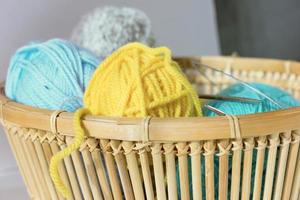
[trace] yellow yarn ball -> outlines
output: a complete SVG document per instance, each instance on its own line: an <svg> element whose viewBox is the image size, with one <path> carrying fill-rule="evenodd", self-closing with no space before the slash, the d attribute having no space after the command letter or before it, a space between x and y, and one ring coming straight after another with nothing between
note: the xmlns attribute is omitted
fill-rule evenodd
<svg viewBox="0 0 300 200"><path fill-rule="evenodd" d="M145 116L168 117L177 117L198 116L202 115L200 102L196 92L183 74L178 65L171 57L171 52L167 47L151 48L139 43L130 43L117 50L100 65L94 74L88 86L84 96L84 103L86 108L88 108L93 115L142 117Z"/></svg>
<svg viewBox="0 0 300 200"><path fill-rule="evenodd" d="M81 117L87 114L110 116L117 116L140 117L150 116L161 117L177 117L202 116L201 105L197 94L180 69L177 63L171 59L171 51L167 48L163 47L157 48L150 48L139 43L131 43L120 48L104 61L94 74L88 86L84 96L84 100L85 108L78 109L74 115L74 129L76 133L73 143L52 157L50 164L49 171L56 188L66 197L70 197L70 192L63 182L58 172L58 164L67 156L80 147L84 140L85 132L81 122Z"/></svg>

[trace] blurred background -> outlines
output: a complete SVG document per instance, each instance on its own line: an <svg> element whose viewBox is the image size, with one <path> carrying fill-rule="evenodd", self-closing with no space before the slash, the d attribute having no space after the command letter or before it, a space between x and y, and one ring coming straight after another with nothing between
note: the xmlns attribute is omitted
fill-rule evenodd
<svg viewBox="0 0 300 200"><path fill-rule="evenodd" d="M0 78L2 82L5 78L11 55L13 55L17 48L35 40L45 40L56 37L68 39L73 29L83 15L98 7L107 5L135 7L145 12L152 21L153 31L157 40L157 44L170 47L175 55L217 55L222 54L229 55L235 52L240 56L259 57L265 57L300 60L300 42L299 37L300 0L267 0L263 1L257 0L248 1L232 0L228 1L220 0L193 0L181 1L165 0L161 1L157 0L148 1L144 0L91 0L87 1L71 0L31 0L23 1L11 0L1 2L0 11L0 22L1 26L0 37ZM0 199L7 199L8 195L10 199L28 199L25 188L16 166L14 159L2 130L0 130Z"/></svg>
<svg viewBox="0 0 300 200"><path fill-rule="evenodd" d="M163 45L170 47L175 55L216 55L220 53L218 42L218 38L213 1L209 0L191 0L185 1L161 0L153 0L149 1L143 0L91 0L87 1L71 0L31 0L23 1L11 0L9 1L1 1L0 12L0 22L1 26L0 37L0 79L2 82L5 78L10 58L19 47L24 45L33 40L44 40L56 37L68 39L73 29L83 15L98 7L109 5L134 7L140 9L146 13L152 21L153 31L157 39L157 43ZM19 200L28 199L24 185L18 171L12 154L2 129L0 131L0 199L17 199Z"/></svg>
<svg viewBox="0 0 300 200"><path fill-rule="evenodd" d="M221 54L230 54L233 52L237 52L240 56L255 57L263 57L298 60L300 59L300 45L299 34L300 28L299 24L300 14L300 0L287 0L283 1L279 0L255 0L247 1L233 0L227 1L219 0L215 0L215 7L220 40Z"/></svg>

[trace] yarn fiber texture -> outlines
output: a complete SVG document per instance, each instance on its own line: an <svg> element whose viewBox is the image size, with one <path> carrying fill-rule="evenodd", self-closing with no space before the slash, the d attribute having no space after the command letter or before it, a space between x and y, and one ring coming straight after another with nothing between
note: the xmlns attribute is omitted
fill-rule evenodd
<svg viewBox="0 0 300 200"><path fill-rule="evenodd" d="M218 101L210 101L208 104L220 110L229 115L237 115L250 114L264 112L274 111L280 109L276 104L258 94L249 88L240 83L228 87L219 93L219 95L226 96L232 96L249 98L258 99L262 101L259 103L232 102ZM293 96L279 88L264 84L260 83L250 83L251 86L257 89L270 97L274 100L284 108L299 106L299 102ZM216 113L205 109L203 114L206 116L216 116Z"/></svg>
<svg viewBox="0 0 300 200"><path fill-rule="evenodd" d="M7 96L11 99L27 105L45 109L56 110L60 109L68 111L75 111L77 108L82 107L82 98L86 87L92 75L100 61L97 57L87 50L78 47L67 41L59 39L54 39L41 43L32 43L17 50L17 51L11 60L7 76L5 90Z"/></svg>
<svg viewBox="0 0 300 200"><path fill-rule="evenodd" d="M69 192L63 183L58 173L58 163L65 157L69 155L83 143L85 133L81 123L81 119L84 115L89 114L107 116L147 117L145 116L164 117L177 117L202 116L201 105L196 92L183 74L178 64L171 59L171 52L167 47L151 48L139 43L130 43L119 49L103 61L100 66L95 72L90 82L84 95L84 104L85 108L78 109L74 115L74 129L76 133L74 142L56 155L52 157L50 164L50 174L58 190L62 192L64 196L68 196Z"/></svg>
<svg viewBox="0 0 300 200"><path fill-rule="evenodd" d="M89 49L100 57L104 58L112 54L112 52L124 45L131 42L140 42L152 46L156 43L152 31L151 22L147 15L140 10L132 8L126 7L119 8L117 7L107 6L109 7L97 8L92 12L83 17L72 33L71 40L80 45L88 49Z"/></svg>

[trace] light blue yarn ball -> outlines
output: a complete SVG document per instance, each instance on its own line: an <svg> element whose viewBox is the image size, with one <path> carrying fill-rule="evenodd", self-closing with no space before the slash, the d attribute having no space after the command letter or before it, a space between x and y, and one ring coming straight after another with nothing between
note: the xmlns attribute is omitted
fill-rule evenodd
<svg viewBox="0 0 300 200"><path fill-rule="evenodd" d="M33 43L19 49L12 58L9 67L6 82L5 90L7 97L17 102L36 107L53 110L61 109L71 112L82 106L82 100L84 92L93 73L96 68L100 63L100 60L94 55L88 51L77 46L67 41L59 39L53 39L42 43Z"/></svg>
<svg viewBox="0 0 300 200"><path fill-rule="evenodd" d="M228 87L219 93L219 95L226 96L231 96L258 99L262 101L259 103L232 102L228 101L212 101L208 102L208 104L220 110L229 115L238 115L249 114L279 110L281 108L269 100L258 94L249 88L240 83ZM250 83L251 86L270 97L278 103L284 108L299 106L299 102L292 96L288 93L279 88L264 84L260 83ZM216 116L217 114L209 110L204 109L204 116Z"/></svg>

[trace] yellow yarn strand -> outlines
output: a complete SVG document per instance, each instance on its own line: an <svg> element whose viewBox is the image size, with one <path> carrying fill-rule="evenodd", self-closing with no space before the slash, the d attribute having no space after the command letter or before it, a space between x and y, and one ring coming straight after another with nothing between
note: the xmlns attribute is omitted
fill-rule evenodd
<svg viewBox="0 0 300 200"><path fill-rule="evenodd" d="M74 151L79 148L82 143L83 143L85 135L84 130L81 125L81 117L89 113L89 109L82 108L77 110L74 114L74 116L73 123L76 135L75 136L73 143L67 146L67 147L56 154L51 158L49 169L50 175L54 184L58 191L62 193L62 194L65 198L69 198L70 196L70 192L63 182L59 174L58 169L59 164L64 158L68 156Z"/></svg>
<svg viewBox="0 0 300 200"><path fill-rule="evenodd" d="M139 43L131 43L120 48L102 62L101 66L97 68L88 86L84 96L84 102L85 108L79 109L74 113L74 124L75 138L73 143L52 157L49 170L52 179L57 189L66 197L71 194L61 179L58 172L58 165L64 158L80 147L84 140L85 133L81 121L82 116L88 114L110 116L144 117L148 116L161 117L179 117L202 116L201 105L196 92L182 72L178 64L171 59L171 52L167 47L151 48Z"/></svg>

